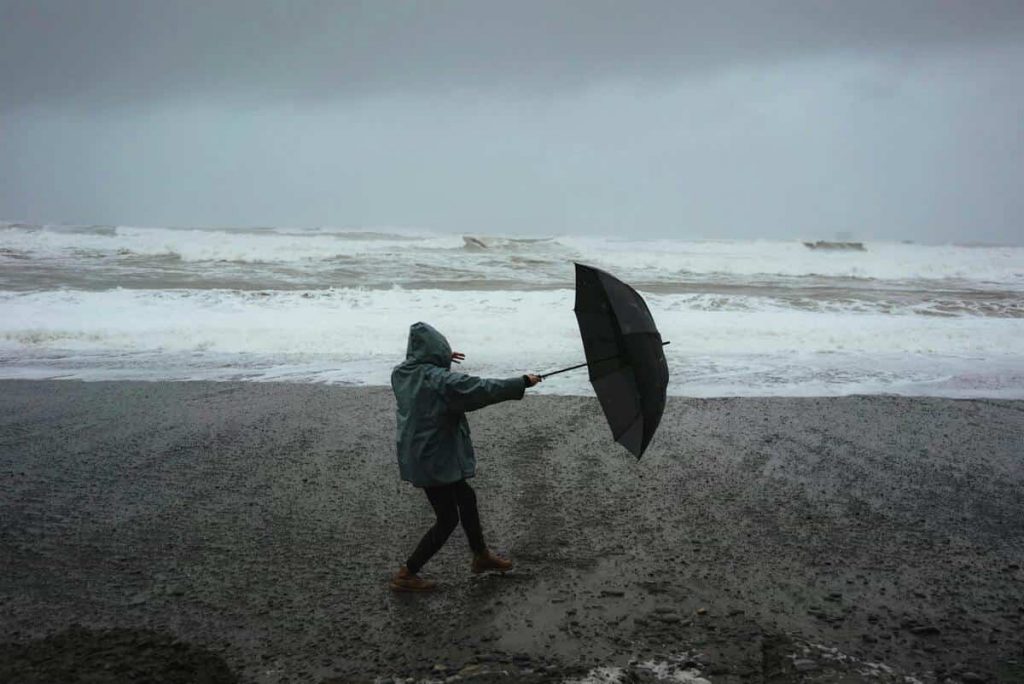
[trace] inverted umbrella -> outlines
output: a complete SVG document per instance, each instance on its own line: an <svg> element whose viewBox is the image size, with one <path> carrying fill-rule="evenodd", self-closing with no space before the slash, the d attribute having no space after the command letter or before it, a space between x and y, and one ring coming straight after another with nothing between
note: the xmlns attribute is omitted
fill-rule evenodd
<svg viewBox="0 0 1024 684"><path fill-rule="evenodd" d="M587 366L589 377L615 439L639 459L650 442L660 422L665 407L668 370L662 347L669 342L663 343L646 303L633 288L604 271L577 263L575 312L588 362L542 375L544 377Z"/></svg>

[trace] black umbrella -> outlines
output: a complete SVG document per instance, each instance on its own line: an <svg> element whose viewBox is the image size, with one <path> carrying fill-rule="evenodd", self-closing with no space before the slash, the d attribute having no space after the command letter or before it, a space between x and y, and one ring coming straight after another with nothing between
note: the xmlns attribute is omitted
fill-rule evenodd
<svg viewBox="0 0 1024 684"><path fill-rule="evenodd" d="M584 366L588 367L590 379L615 439L638 458L643 454L658 427L665 406L668 371L661 338L646 303L633 288L604 271L577 263L575 312L588 362L542 375L546 377Z"/></svg>

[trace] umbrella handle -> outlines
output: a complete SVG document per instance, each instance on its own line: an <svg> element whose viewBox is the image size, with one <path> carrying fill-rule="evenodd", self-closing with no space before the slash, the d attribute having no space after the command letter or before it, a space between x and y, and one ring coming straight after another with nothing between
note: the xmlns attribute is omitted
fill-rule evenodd
<svg viewBox="0 0 1024 684"><path fill-rule="evenodd" d="M539 375L542 380L554 375L581 368L590 365L612 360L618 358L618 355L611 356L591 362L587 362L569 367L557 370L547 373ZM670 345L670 341L662 341L662 346Z"/></svg>

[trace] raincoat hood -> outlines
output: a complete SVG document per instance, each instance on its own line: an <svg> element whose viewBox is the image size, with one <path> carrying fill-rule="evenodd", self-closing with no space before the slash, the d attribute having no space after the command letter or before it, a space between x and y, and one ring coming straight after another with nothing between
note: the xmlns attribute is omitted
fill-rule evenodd
<svg viewBox="0 0 1024 684"><path fill-rule="evenodd" d="M452 352L450 345L443 335L427 323L417 322L410 327L407 348L406 364L424 363L450 369Z"/></svg>

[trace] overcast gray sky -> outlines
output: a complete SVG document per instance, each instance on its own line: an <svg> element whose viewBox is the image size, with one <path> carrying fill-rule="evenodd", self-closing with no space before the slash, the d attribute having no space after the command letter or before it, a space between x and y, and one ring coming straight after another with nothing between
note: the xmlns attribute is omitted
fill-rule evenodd
<svg viewBox="0 0 1024 684"><path fill-rule="evenodd" d="M844 230L860 238L1024 243L1024 9L1021 0L749 2L349 2L234 0L0 0L0 219L46 222L189 226L397 226L505 234L616 233L647 237L829 238Z"/></svg>

